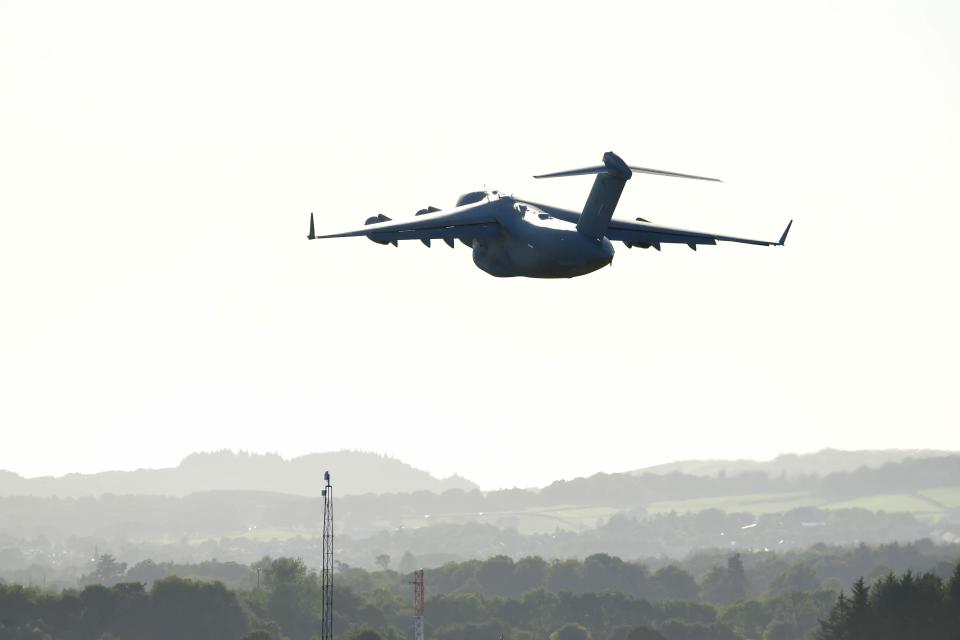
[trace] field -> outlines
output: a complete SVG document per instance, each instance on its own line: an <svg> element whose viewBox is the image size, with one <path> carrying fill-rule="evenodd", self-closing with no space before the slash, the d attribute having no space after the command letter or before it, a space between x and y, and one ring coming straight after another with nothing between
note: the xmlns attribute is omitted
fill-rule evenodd
<svg viewBox="0 0 960 640"><path fill-rule="evenodd" d="M900 493L896 494L885 494L858 498L853 500L825 504L824 508L831 509L860 508L872 511L903 512L911 513L915 515L936 515L941 514L945 511L935 503L925 499L919 494Z"/></svg>
<svg viewBox="0 0 960 640"><path fill-rule="evenodd" d="M648 513L667 513L671 512L684 513L701 511L707 509L717 509L727 512L748 512L756 515L781 512L804 506L821 506L823 501L801 492L793 493L749 494L692 499L688 500L653 502L648 507Z"/></svg>
<svg viewBox="0 0 960 640"><path fill-rule="evenodd" d="M802 507L829 509L861 508L872 511L902 512L925 518L938 519L955 510L960 510L960 485L927 489L914 493L881 494L840 501L832 501L803 492L743 494L700 498L685 500L653 502L646 506L646 513L650 514L698 512L707 509L716 509L730 513L749 513L758 515L783 512ZM551 533L557 529L572 531L584 531L601 525L613 515L622 511L614 507L591 507L576 505L556 505L548 507L511 511L476 513L439 514L429 519L409 519L401 525L408 528L416 528L439 522L455 523L474 522L512 528L524 534Z"/></svg>
<svg viewBox="0 0 960 640"><path fill-rule="evenodd" d="M756 515L781 512L800 507L814 507L828 509L860 508L872 511L901 512L920 516L937 518L960 508L960 485L927 489L914 493L881 494L861 497L852 500L832 501L805 493L755 494L728 496L669 502L670 501L652 503L648 508L650 513L679 512L692 512L713 508L728 512L748 512Z"/></svg>
<svg viewBox="0 0 960 640"><path fill-rule="evenodd" d="M919 494L926 498L934 501L940 505L943 509L960 509L960 486L955 486L951 487L945 487L922 490Z"/></svg>
<svg viewBox="0 0 960 640"><path fill-rule="evenodd" d="M507 511L439 513L401 518L394 520L377 520L352 529L352 534L362 539L386 530L413 529L440 524L455 524L476 523L514 530L524 535L551 534L557 531L584 532L601 526L618 513L634 516L664 514L674 512L680 514L715 509L729 513L745 513L760 515L784 512L803 507L811 507L834 510L856 508L876 511L909 513L924 520L933 521L960 516L960 485L929 488L920 491L863 496L855 499L831 501L805 492L740 494L671 501L658 501L631 509L608 506L587 506L575 504L564 504ZM282 527L251 528L234 534L254 541L286 540L300 536L312 536L318 533L300 528L286 529Z"/></svg>

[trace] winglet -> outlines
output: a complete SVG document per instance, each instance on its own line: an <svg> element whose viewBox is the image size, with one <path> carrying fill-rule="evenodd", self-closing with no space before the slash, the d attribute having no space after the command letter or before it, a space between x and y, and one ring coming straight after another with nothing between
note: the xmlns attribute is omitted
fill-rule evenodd
<svg viewBox="0 0 960 640"><path fill-rule="evenodd" d="M311 211L310 218L309 233L307 237L310 241L316 238L315 232L314 221L314 216Z"/></svg>
<svg viewBox="0 0 960 640"><path fill-rule="evenodd" d="M790 220L783 233L778 243L778 246L784 246L789 232L792 225L793 220Z"/></svg>

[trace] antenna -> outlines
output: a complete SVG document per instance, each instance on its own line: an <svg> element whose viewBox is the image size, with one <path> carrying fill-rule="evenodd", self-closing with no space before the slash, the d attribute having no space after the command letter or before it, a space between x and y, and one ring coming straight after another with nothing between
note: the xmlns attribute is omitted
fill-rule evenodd
<svg viewBox="0 0 960 640"><path fill-rule="evenodd" d="M322 559L322 599L321 640L333 640L333 526L332 503L332 485L329 471L325 471L324 478L326 484L321 493L324 499L323 514Z"/></svg>
<svg viewBox="0 0 960 640"><path fill-rule="evenodd" d="M414 579L410 584L414 584L415 606L414 629L414 640L424 640L424 621L423 617L424 611L425 586L424 575L424 569L414 571Z"/></svg>

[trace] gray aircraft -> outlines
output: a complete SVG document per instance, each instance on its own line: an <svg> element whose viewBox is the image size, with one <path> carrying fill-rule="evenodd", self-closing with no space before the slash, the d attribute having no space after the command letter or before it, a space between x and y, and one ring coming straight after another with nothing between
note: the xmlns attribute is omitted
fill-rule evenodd
<svg viewBox="0 0 960 640"><path fill-rule="evenodd" d="M597 176L581 213L531 201L494 191L475 191L459 196L454 209L445 211L432 207L419 210L411 220L394 221L382 214L368 218L364 228L319 236L315 234L313 213L310 218L309 239L365 236L376 243L397 245L400 240L419 240L429 247L434 239L443 240L452 248L456 239L473 249L473 261L482 270L496 277L569 278L587 274L611 264L615 253L612 241L621 241L629 248L659 248L666 243L684 243L694 250L700 245L713 245L720 241L783 247L792 223L791 219L778 242L748 239L660 226L641 218L631 222L612 217L626 182L636 173L686 178L719 182L714 178L629 166L613 152L606 152L602 165L534 176L540 178L587 175Z"/></svg>

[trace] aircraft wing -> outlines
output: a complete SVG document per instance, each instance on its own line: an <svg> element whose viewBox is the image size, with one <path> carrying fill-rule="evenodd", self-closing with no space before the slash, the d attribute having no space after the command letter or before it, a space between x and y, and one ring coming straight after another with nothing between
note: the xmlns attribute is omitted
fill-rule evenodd
<svg viewBox="0 0 960 640"><path fill-rule="evenodd" d="M462 206L451 210L425 213L410 219L395 221L382 215L370 217L364 227L330 234L315 235L312 213L309 239L318 239L365 236L374 241L382 244L391 243L395 244L400 240L420 240L428 244L430 239L442 239L451 243L455 239L470 241L475 238L485 238L498 235L500 231L499 224L488 208L482 204Z"/></svg>
<svg viewBox="0 0 960 640"><path fill-rule="evenodd" d="M608 239L623 242L629 245L652 246L658 249L662 243L673 243L686 244L693 248L697 245L715 245L718 241L770 246L783 246L792 223L791 219L778 242L752 239L667 227L640 220L636 221L627 221L614 218L610 222L605 234ZM521 201L553 217L574 224L578 222L581 213L530 201Z"/></svg>
<svg viewBox="0 0 960 640"><path fill-rule="evenodd" d="M673 228L640 221L634 222L613 219L610 223L606 235L611 240L623 241L629 245L652 246L658 249L661 243L679 243L686 244L693 248L697 245L715 245L718 241L743 243L756 245L773 246L783 246L793 220L787 225L779 241L769 241L745 238Z"/></svg>

